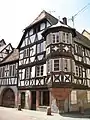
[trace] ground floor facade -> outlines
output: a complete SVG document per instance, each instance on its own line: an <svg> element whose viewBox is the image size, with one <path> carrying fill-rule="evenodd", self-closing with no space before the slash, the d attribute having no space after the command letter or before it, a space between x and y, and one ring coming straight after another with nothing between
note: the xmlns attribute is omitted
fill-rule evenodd
<svg viewBox="0 0 90 120"><path fill-rule="evenodd" d="M56 113L63 112L79 111L83 111L89 108L90 108L90 91L88 90L71 89L69 88L57 88L41 89L24 89L18 90L16 86L1 86L0 89L0 104L1 106L10 107L18 107L20 104L22 109L26 109L42 111L46 111L47 107L49 106L51 107L51 111Z"/></svg>
<svg viewBox="0 0 90 120"><path fill-rule="evenodd" d="M51 111L54 112L66 112L77 111L81 111L90 108L90 91L88 90L84 90L74 89L74 90L67 88L49 88L51 89L46 89L40 90L42 89L36 90L19 90L18 95L18 104L21 104L21 107L24 108L28 109L35 110L45 111L49 105L51 107Z"/></svg>

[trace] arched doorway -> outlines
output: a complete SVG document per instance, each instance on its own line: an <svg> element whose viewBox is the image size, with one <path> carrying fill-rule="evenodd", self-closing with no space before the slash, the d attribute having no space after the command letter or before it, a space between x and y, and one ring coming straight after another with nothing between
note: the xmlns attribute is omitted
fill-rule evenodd
<svg viewBox="0 0 90 120"><path fill-rule="evenodd" d="M14 107L15 105L15 97L14 93L12 89L8 88L9 89L5 89L3 92L2 99L2 106L7 107Z"/></svg>

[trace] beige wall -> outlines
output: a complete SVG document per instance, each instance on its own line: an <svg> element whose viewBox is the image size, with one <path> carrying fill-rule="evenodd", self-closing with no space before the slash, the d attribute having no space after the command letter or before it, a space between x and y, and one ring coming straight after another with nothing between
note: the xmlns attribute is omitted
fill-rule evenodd
<svg viewBox="0 0 90 120"><path fill-rule="evenodd" d="M89 34L85 31L84 30L83 35L89 39L90 41L90 34Z"/></svg>

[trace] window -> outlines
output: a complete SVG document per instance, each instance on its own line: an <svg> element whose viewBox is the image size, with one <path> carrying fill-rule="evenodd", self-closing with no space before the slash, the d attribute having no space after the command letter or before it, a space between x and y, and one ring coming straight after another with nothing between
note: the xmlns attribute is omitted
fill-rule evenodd
<svg viewBox="0 0 90 120"><path fill-rule="evenodd" d="M62 41L65 43L70 43L69 40L69 34L71 33L67 33L63 32L62 37Z"/></svg>
<svg viewBox="0 0 90 120"><path fill-rule="evenodd" d="M69 34L67 32L66 35L66 39L68 44L70 42L68 41L69 39Z"/></svg>
<svg viewBox="0 0 90 120"><path fill-rule="evenodd" d="M37 45L37 53L40 53L44 51L44 44L45 46L44 42Z"/></svg>
<svg viewBox="0 0 90 120"><path fill-rule="evenodd" d="M12 76L12 72L13 70L12 65L10 65L9 70L9 76Z"/></svg>
<svg viewBox="0 0 90 120"><path fill-rule="evenodd" d="M36 45L35 45L31 47L30 48L30 56L34 56L36 51Z"/></svg>
<svg viewBox="0 0 90 120"><path fill-rule="evenodd" d="M29 33L30 36L33 35L33 31L34 32L32 28Z"/></svg>
<svg viewBox="0 0 90 120"><path fill-rule="evenodd" d="M90 91L87 91L87 101L90 102Z"/></svg>
<svg viewBox="0 0 90 120"><path fill-rule="evenodd" d="M54 71L59 71L59 59L55 60L54 61Z"/></svg>
<svg viewBox="0 0 90 120"><path fill-rule="evenodd" d="M28 68L26 68L25 76L27 76L24 78L29 79L30 70L29 66Z"/></svg>
<svg viewBox="0 0 90 120"><path fill-rule="evenodd" d="M47 63L47 72L50 72L50 60L48 60Z"/></svg>
<svg viewBox="0 0 90 120"><path fill-rule="evenodd" d="M28 48L24 50L24 58L29 56L29 48Z"/></svg>
<svg viewBox="0 0 90 120"><path fill-rule="evenodd" d="M2 66L0 69L0 77L2 77Z"/></svg>
<svg viewBox="0 0 90 120"><path fill-rule="evenodd" d="M45 28L45 23L42 23L40 26L40 30L46 29Z"/></svg>
<svg viewBox="0 0 90 120"><path fill-rule="evenodd" d="M65 33L63 33L62 39L65 44Z"/></svg>
<svg viewBox="0 0 90 120"><path fill-rule="evenodd" d="M78 66L76 66L76 76L78 76Z"/></svg>
<svg viewBox="0 0 90 120"><path fill-rule="evenodd" d="M13 68L12 75L13 76L17 75L16 74L16 66L14 64L13 66L12 70Z"/></svg>
<svg viewBox="0 0 90 120"><path fill-rule="evenodd" d="M0 77L4 77L5 75L5 67L1 67L0 70Z"/></svg>
<svg viewBox="0 0 90 120"><path fill-rule="evenodd" d="M43 65L39 66L37 66L37 72L36 70L37 76L43 76Z"/></svg>
<svg viewBox="0 0 90 120"><path fill-rule="evenodd" d="M1 78L1 73L2 69L0 66L0 76Z"/></svg>
<svg viewBox="0 0 90 120"><path fill-rule="evenodd" d="M5 77L5 67L3 67L2 70L2 77Z"/></svg>
<svg viewBox="0 0 90 120"><path fill-rule="evenodd" d="M27 31L25 38L28 37L28 33Z"/></svg>
<svg viewBox="0 0 90 120"><path fill-rule="evenodd" d="M64 70L67 71L68 71L68 60L66 58L64 61Z"/></svg>
<svg viewBox="0 0 90 120"><path fill-rule="evenodd" d="M82 69L83 68L79 67L79 77L82 77Z"/></svg>
<svg viewBox="0 0 90 120"><path fill-rule="evenodd" d="M55 35L53 33L53 43L55 43Z"/></svg>
<svg viewBox="0 0 90 120"><path fill-rule="evenodd" d="M10 65L9 68L9 76L15 76L16 74L16 69L15 65Z"/></svg>
<svg viewBox="0 0 90 120"><path fill-rule="evenodd" d="M71 94L71 104L77 104L77 92L76 91L72 91Z"/></svg>
<svg viewBox="0 0 90 120"><path fill-rule="evenodd" d="M53 33L52 37L53 41L53 43L59 43L59 33Z"/></svg>

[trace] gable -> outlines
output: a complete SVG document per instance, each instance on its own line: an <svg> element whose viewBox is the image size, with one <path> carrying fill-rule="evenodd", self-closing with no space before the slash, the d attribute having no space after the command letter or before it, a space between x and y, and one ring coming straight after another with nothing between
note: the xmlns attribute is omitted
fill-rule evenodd
<svg viewBox="0 0 90 120"><path fill-rule="evenodd" d="M57 23L58 21L56 18L45 11L42 11L38 17L27 27L24 29L24 32L21 40L17 48L19 49L26 46L31 44L38 40L40 40L44 37L42 37L42 33L46 28L51 26L52 25Z"/></svg>
<svg viewBox="0 0 90 120"><path fill-rule="evenodd" d="M2 65L2 63L6 63L11 61L15 61L19 59L19 53L18 49L13 49L13 51L4 59L3 60L1 63Z"/></svg>
<svg viewBox="0 0 90 120"><path fill-rule="evenodd" d="M8 55L12 52L13 48L11 44L7 44L9 45L2 46L2 49L0 49L1 50L0 53L0 61L2 61L6 56L7 58L7 54Z"/></svg>
<svg viewBox="0 0 90 120"><path fill-rule="evenodd" d="M0 47L2 47L2 46L7 44L5 42L3 38L1 41L0 39Z"/></svg>

